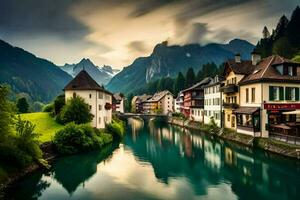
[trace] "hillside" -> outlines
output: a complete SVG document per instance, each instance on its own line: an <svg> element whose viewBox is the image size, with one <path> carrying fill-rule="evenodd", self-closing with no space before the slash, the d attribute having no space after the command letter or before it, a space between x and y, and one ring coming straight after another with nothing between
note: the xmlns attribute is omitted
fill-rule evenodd
<svg viewBox="0 0 300 200"><path fill-rule="evenodd" d="M96 80L98 84L102 85L106 85L111 79L111 78L119 71L111 68L113 67L104 65L103 67L99 67L94 64L90 59L83 58L79 63L73 64L66 64L60 68L65 71L73 77L75 77L83 68L92 76L94 80Z"/></svg>
<svg viewBox="0 0 300 200"><path fill-rule="evenodd" d="M300 55L300 8L298 5L289 19L284 15L280 18L275 29L274 28L271 34L266 26L263 29L263 37L258 43L255 49L257 52L261 53L263 57L266 57L275 54L288 58L295 58Z"/></svg>
<svg viewBox="0 0 300 200"><path fill-rule="evenodd" d="M1 40L0 41L0 84L5 83L10 85L15 95L16 94L21 93L25 93L34 101L48 102L52 100L56 96L61 93L63 88L72 77L68 74L52 63L44 59L36 57L36 56L20 48L11 46L11 45Z"/></svg>
<svg viewBox="0 0 300 200"><path fill-rule="evenodd" d="M235 53L240 53L244 59L248 59L252 50L253 50L254 46L245 40L235 39L226 44L220 44L214 43L203 46L196 44L192 44L181 46L176 45L172 46L168 46L166 42L156 45L151 55L147 57L142 57L138 58L130 65L126 67L111 80L107 86L109 90L114 92L119 91L119 92L128 93L144 86L145 84L160 78L169 76L172 77L176 76L180 72L186 73L187 69L191 67L196 71L201 70L203 65L207 63L214 63L219 65L229 58L233 58Z"/></svg>

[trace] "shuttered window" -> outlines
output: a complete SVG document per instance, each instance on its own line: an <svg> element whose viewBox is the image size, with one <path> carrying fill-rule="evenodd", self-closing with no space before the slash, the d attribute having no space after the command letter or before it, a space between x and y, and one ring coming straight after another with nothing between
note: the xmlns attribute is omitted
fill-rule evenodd
<svg viewBox="0 0 300 200"><path fill-rule="evenodd" d="M272 101L284 100L284 89L283 87L273 86L269 86L269 100Z"/></svg>

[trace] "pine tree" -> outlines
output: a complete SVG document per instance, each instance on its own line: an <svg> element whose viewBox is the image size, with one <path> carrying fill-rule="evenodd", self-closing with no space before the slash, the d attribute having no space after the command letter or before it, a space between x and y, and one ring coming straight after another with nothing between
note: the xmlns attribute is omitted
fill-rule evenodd
<svg viewBox="0 0 300 200"><path fill-rule="evenodd" d="M175 82L174 85L174 94L176 95L182 90L185 88L185 79L182 73L180 72L179 72Z"/></svg>
<svg viewBox="0 0 300 200"><path fill-rule="evenodd" d="M189 68L186 74L186 78L184 79L186 79L185 83L186 87L189 87L193 85L196 81L195 74L193 68Z"/></svg>
<svg viewBox="0 0 300 200"><path fill-rule="evenodd" d="M26 98L24 97L20 98L19 98L16 105L18 109L19 114L20 113L27 113L29 110L29 105Z"/></svg>
<svg viewBox="0 0 300 200"><path fill-rule="evenodd" d="M290 42L293 46L294 47L299 51L300 51L300 8L298 5L295 10L293 12L289 23L287 27L287 36Z"/></svg>
<svg viewBox="0 0 300 200"><path fill-rule="evenodd" d="M5 137L9 135L12 131L13 117L13 111L12 104L8 101L9 89L7 86L1 85L0 86L0 143L3 142Z"/></svg>
<svg viewBox="0 0 300 200"><path fill-rule="evenodd" d="M274 32L273 36L273 40L276 40L284 36L287 29L287 28L289 21L288 19L284 14L280 19Z"/></svg>
<svg viewBox="0 0 300 200"><path fill-rule="evenodd" d="M263 39L267 39L270 38L270 33L267 27L265 25L262 33L263 33Z"/></svg>

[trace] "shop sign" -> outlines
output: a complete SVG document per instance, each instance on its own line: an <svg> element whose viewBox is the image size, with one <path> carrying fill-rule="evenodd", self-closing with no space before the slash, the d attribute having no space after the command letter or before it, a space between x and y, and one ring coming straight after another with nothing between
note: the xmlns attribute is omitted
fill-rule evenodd
<svg viewBox="0 0 300 200"><path fill-rule="evenodd" d="M275 104L265 103L264 105L264 109L269 110L293 110L300 109L300 103L283 104Z"/></svg>

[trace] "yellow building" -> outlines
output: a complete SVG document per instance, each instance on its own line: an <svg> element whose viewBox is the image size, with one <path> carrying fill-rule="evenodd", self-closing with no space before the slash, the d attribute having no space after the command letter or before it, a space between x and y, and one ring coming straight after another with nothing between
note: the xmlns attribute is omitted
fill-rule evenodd
<svg viewBox="0 0 300 200"><path fill-rule="evenodd" d="M152 113L167 114L171 112L174 112L174 99L173 95L170 91L166 90L165 91L161 91L156 93L149 99L143 103L143 111L147 113Z"/></svg>
<svg viewBox="0 0 300 200"><path fill-rule="evenodd" d="M261 59L258 54L252 52L252 59L248 61L242 61L238 54L235 58L235 60L226 62L224 71L225 81L225 86L221 88L223 93L224 123L225 127L234 129L238 132L256 137L274 137L275 139L282 138L286 141L292 140L293 143L300 144L300 100L299 96L300 84L300 65L291 61L276 55Z"/></svg>

